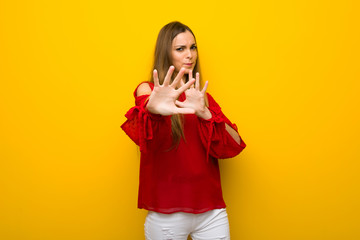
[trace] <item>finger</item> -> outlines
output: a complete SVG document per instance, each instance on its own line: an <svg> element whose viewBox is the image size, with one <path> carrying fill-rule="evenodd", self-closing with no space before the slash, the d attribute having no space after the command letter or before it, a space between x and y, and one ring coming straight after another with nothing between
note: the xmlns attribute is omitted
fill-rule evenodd
<svg viewBox="0 0 360 240"><path fill-rule="evenodd" d="M206 81L204 87L201 92L203 94L205 94L206 91L208 86L208 81Z"/></svg>
<svg viewBox="0 0 360 240"><path fill-rule="evenodd" d="M163 86L168 86L170 82L172 74L173 74L175 68L174 66L170 66L168 71L165 77L163 84Z"/></svg>
<svg viewBox="0 0 360 240"><path fill-rule="evenodd" d="M190 87L195 81L194 77L193 79L190 80L185 84L178 89L179 93L181 93Z"/></svg>
<svg viewBox="0 0 360 240"><path fill-rule="evenodd" d="M180 107L184 107L185 106L184 102L182 102L177 100L176 99L175 104Z"/></svg>
<svg viewBox="0 0 360 240"><path fill-rule="evenodd" d="M193 79L193 75L192 70L189 70L188 80L189 80ZM189 87L191 88L195 88L194 84L193 84Z"/></svg>
<svg viewBox="0 0 360 240"><path fill-rule="evenodd" d="M154 86L157 87L159 86L159 82L157 70L155 69L154 68L153 74Z"/></svg>
<svg viewBox="0 0 360 240"><path fill-rule="evenodd" d="M200 90L200 83L199 76L199 72L197 72L196 75L195 89L198 90Z"/></svg>
<svg viewBox="0 0 360 240"><path fill-rule="evenodd" d="M180 86L184 86L185 85L184 81L181 80L180 82Z"/></svg>
<svg viewBox="0 0 360 240"><path fill-rule="evenodd" d="M180 80L181 80L185 72L185 68L181 68L179 72L175 78L172 84L170 85L175 88L178 84Z"/></svg>

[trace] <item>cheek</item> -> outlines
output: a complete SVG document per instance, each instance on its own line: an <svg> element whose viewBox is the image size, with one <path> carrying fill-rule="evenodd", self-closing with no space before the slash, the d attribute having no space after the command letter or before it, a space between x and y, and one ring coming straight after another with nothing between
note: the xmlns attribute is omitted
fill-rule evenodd
<svg viewBox="0 0 360 240"><path fill-rule="evenodd" d="M181 58L181 54L180 53L176 53L174 54L173 55L173 61L179 61Z"/></svg>
<svg viewBox="0 0 360 240"><path fill-rule="evenodd" d="M172 62L173 65L178 66L182 64L182 60L180 55L179 54L177 55L173 55Z"/></svg>
<svg viewBox="0 0 360 240"><path fill-rule="evenodd" d="M176 54L177 53L173 52L172 51L171 58L172 63L174 63L176 60Z"/></svg>

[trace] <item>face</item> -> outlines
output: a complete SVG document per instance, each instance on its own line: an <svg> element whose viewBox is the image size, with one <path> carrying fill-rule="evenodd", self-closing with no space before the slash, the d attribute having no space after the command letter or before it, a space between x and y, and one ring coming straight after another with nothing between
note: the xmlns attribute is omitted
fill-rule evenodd
<svg viewBox="0 0 360 240"><path fill-rule="evenodd" d="M184 31L186 32L180 33L173 39L172 44L171 57L172 55L172 64L177 72L183 67L186 69L185 73L188 74L189 70L193 70L195 66L197 58L197 48L195 40L193 35L188 31Z"/></svg>

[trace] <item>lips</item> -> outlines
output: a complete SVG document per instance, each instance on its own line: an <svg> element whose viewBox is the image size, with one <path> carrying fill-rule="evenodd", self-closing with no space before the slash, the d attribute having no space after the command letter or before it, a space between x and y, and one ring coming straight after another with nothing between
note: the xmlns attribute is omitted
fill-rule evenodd
<svg viewBox="0 0 360 240"><path fill-rule="evenodd" d="M185 63L184 65L188 66L192 66L193 63Z"/></svg>

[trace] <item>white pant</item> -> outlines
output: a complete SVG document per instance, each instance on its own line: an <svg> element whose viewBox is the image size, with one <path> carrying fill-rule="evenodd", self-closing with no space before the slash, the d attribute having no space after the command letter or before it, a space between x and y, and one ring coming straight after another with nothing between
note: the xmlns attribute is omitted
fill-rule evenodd
<svg viewBox="0 0 360 240"><path fill-rule="evenodd" d="M169 214L165 214L149 211L144 224L146 240L187 240L189 234L193 240L230 240L229 224L227 212L225 208L221 209L215 209L199 214L195 214L180 212Z"/></svg>

